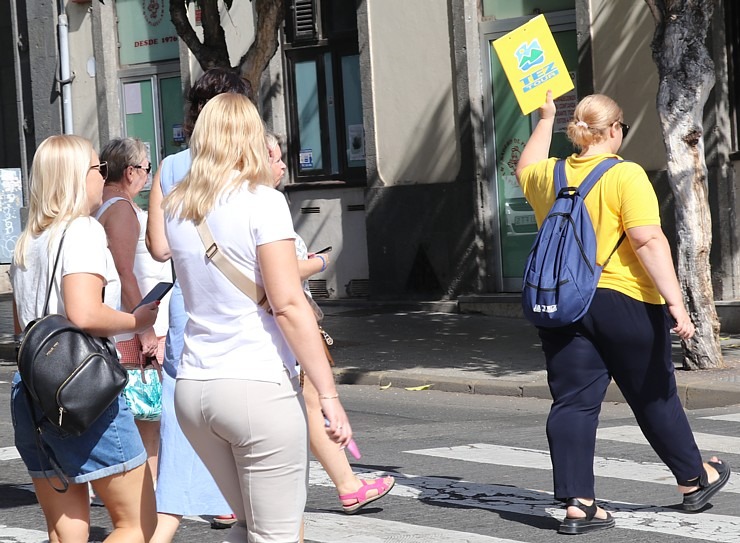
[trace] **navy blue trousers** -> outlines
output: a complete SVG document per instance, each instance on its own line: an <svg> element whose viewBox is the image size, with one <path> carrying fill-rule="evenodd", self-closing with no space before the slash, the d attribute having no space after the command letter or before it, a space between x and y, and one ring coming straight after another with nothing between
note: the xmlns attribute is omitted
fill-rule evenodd
<svg viewBox="0 0 740 543"><path fill-rule="evenodd" d="M548 382L553 401L547 423L547 432L553 469L555 498L560 499L574 497L595 498L593 465L596 435L600 410L608 385L613 378L632 410L643 433L654 450L675 476L678 484L689 486L689 481L699 476L703 469L701 457L686 416L678 397L671 355L670 324L669 316L664 306L642 303L614 290L598 289L588 313L578 322L566 327L539 330L547 366Z"/></svg>

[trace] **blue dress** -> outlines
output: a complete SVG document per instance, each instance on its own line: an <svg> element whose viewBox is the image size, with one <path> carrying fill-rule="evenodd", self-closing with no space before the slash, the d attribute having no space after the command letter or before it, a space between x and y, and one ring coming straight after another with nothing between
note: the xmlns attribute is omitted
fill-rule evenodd
<svg viewBox="0 0 740 543"><path fill-rule="evenodd" d="M184 331L187 318L179 282L175 282L169 304L169 328L166 340L162 377L162 402L163 406L160 424L160 445L156 497L158 512L179 515L221 515L230 513L231 509L223 497L211 475L194 450L180 428L175 413L174 398L177 370L182 352ZM160 172L160 183L165 196L184 177L190 166L191 161L189 149L164 159Z"/></svg>

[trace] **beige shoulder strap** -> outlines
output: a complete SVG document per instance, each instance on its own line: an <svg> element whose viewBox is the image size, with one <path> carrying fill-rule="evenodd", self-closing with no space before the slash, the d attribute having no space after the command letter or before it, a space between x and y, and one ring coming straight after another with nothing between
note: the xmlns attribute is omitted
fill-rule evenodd
<svg viewBox="0 0 740 543"><path fill-rule="evenodd" d="M259 306L269 313L271 309L264 289L251 280L238 269L224 253L220 251L213 237L206 220L204 219L196 227L205 249L206 258L214 264L221 272L224 276Z"/></svg>

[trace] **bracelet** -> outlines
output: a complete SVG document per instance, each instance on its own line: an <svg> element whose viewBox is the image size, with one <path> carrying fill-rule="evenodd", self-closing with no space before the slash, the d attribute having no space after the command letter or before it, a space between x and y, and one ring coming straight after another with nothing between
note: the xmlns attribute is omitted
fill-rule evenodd
<svg viewBox="0 0 740 543"><path fill-rule="evenodd" d="M322 263L322 267L319 273L325 271L327 267L327 262L324 256L317 254L316 257L317 258L321 259Z"/></svg>
<svg viewBox="0 0 740 543"><path fill-rule="evenodd" d="M319 399L327 400L338 399L339 397L338 392L337 394L329 396L330 395L318 395Z"/></svg>

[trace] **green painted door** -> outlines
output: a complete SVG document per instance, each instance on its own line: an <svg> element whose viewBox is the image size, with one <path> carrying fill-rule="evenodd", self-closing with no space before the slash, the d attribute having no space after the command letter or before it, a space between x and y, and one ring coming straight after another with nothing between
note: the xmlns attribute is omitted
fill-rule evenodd
<svg viewBox="0 0 740 543"><path fill-rule="evenodd" d="M536 121L536 113L527 116L523 115L492 45L493 40L506 33L510 28L495 36L489 36L489 54L491 66L493 133L495 153L495 177L493 189L496 193L498 229L500 236L501 283L504 291L513 292L520 290L524 264L535 237L537 228L533 211L525 199L515 177L515 169L523 148L531 134L533 125ZM574 90L557 100L558 112L550 155L563 157L572 153L573 149L564 132L577 100ZM578 59L575 29L559 31L552 27L554 37L572 77L575 77Z"/></svg>
<svg viewBox="0 0 740 543"><path fill-rule="evenodd" d="M185 138L182 130L183 116L183 98L181 86L181 79L179 75L152 75L123 81L122 88L126 136L140 138L149 149L149 159L153 165L149 183L134 200L143 208L147 209L150 184L159 164L164 157L177 152L185 147Z"/></svg>
<svg viewBox="0 0 740 543"><path fill-rule="evenodd" d="M185 138L183 130L183 96L181 86L181 79L178 75L171 77L164 77L159 79L159 91L161 109L162 127L162 158L178 152L186 147Z"/></svg>

